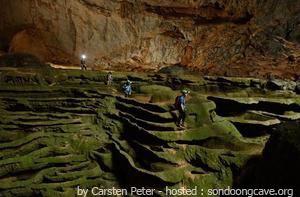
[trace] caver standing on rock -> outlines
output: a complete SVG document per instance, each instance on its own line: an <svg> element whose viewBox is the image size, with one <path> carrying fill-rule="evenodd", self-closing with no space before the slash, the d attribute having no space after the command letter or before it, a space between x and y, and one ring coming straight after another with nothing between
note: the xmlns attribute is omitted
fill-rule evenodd
<svg viewBox="0 0 300 197"><path fill-rule="evenodd" d="M128 81L123 85L123 88L122 86L125 96L125 97L129 97L131 95L132 91L132 84L131 86L132 82L130 80L126 80Z"/></svg>
<svg viewBox="0 0 300 197"><path fill-rule="evenodd" d="M112 76L112 72L109 72L106 77L106 85L111 85L112 83L113 77Z"/></svg>
<svg viewBox="0 0 300 197"><path fill-rule="evenodd" d="M86 61L85 62L86 58L86 55L82 55L81 57L80 64L81 70L87 70Z"/></svg>
<svg viewBox="0 0 300 197"><path fill-rule="evenodd" d="M179 115L176 125L181 128L184 128L184 124L186 116L186 97L190 92L191 91L185 89L181 91L182 95L181 96L177 96L175 100L175 108L179 111Z"/></svg>

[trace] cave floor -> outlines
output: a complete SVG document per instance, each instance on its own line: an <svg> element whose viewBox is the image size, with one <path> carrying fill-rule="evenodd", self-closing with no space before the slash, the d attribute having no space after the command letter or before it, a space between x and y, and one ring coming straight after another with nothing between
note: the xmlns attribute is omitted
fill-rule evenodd
<svg viewBox="0 0 300 197"><path fill-rule="evenodd" d="M223 188L237 185L239 175L249 160L260 156L265 144L273 130L283 122L298 120L300 116L300 97L292 92L282 91L269 91L252 86L253 81L259 84L265 82L254 79L228 79L221 81L195 76L171 76L160 74L138 73L113 73L114 80L111 86L105 86L106 72L85 71L87 72L52 69L46 72L31 70L1 70L0 81L0 196L75 196L77 187L88 189L95 187L108 188L119 188L142 187L156 189L153 196L166 196L165 186L175 189L199 187L205 191L211 188ZM174 100L182 88L188 88L192 91L187 100L187 112L186 129L180 130L174 125L178 114L173 107ZM122 96L121 86L129 78L133 83L133 94L129 99ZM138 196L132 193L127 196ZM206 192L202 196L209 196Z"/></svg>

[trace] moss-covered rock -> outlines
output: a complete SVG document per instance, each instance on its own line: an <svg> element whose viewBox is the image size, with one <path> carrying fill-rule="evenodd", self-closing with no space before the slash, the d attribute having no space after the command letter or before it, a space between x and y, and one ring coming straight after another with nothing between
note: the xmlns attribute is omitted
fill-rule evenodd
<svg viewBox="0 0 300 197"><path fill-rule="evenodd" d="M151 85L147 86L141 86L139 91L143 94L150 95L151 97L150 102L154 103L159 102L167 102L165 101L173 102L176 96L176 92L174 91L170 88L165 86L155 85Z"/></svg>
<svg viewBox="0 0 300 197"><path fill-rule="evenodd" d="M152 188L163 191L156 196L166 196L165 186L172 188L192 188L196 186L200 189L217 188L222 188L233 184L234 177L251 156L259 154L264 144L264 140L243 138L239 132L231 122L215 114L216 106L214 102L206 100L204 96L195 91L187 98L187 117L185 130L179 130L174 123L178 115L172 104L177 93L166 86L168 77L160 78L146 74L118 73L113 73L114 81L112 87L104 85L106 73L89 71L85 72L79 71L54 70L48 73L33 69L31 73L27 73L23 70L3 71L0 80L0 159L0 196L58 196L67 197L75 194L77 186L89 189L100 185L104 188L129 188L133 186ZM121 97L118 91L118 84L128 78L132 79L136 96L140 93L148 94L157 99L154 103L142 102L135 99ZM203 85L200 78L195 77L188 82L189 76L181 79L185 86L192 84Z"/></svg>

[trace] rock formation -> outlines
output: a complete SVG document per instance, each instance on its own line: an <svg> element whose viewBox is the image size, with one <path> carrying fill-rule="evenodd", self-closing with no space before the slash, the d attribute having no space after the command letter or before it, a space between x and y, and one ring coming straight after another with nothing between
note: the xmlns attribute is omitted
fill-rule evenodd
<svg viewBox="0 0 300 197"><path fill-rule="evenodd" d="M8 197L19 196L42 196L47 197L60 196L64 197L75 196L77 186L86 189L100 186L104 189L117 188L127 189L134 187L156 189L155 196L165 196L166 185L171 188L192 188L196 186L204 191L202 196L208 196L207 189L234 187L252 187L251 183L273 182L276 187L287 180L290 174L298 176L299 148L297 141L299 137L294 131L299 128L296 122L274 132L280 122L287 123L300 119L300 97L294 92L271 91L257 88L263 86L265 80L249 78L241 78L185 76L177 77L172 75L145 73L113 73L114 83L109 86L105 85L107 73L103 72L54 69L30 55L19 54L0 56L0 196ZM183 86L193 90L187 99L187 112L186 129L180 130L176 127L175 121L178 114L173 105L176 96ZM120 85L128 79L133 81L133 98L123 98ZM295 156L286 176L281 176L290 150ZM298 182L294 182L284 188L297 188ZM274 169L282 179L273 179ZM253 181L253 172L256 172L258 181ZM265 144L271 134L273 134L264 151ZM269 173L267 179L263 179L265 171ZM268 167L275 163L281 164L273 168ZM255 188L270 186L261 184ZM138 195L127 195L133 197ZM263 169L273 169L268 171Z"/></svg>
<svg viewBox="0 0 300 197"><path fill-rule="evenodd" d="M299 132L299 122L290 122L282 125L275 129L266 146L263 152L263 156L260 158L258 158L246 165L245 170L239 181L239 187L244 188L266 188L279 189L286 188L293 189L292 196L300 196L300 191L298 182L293 181L299 177L299 170L296 170L300 164L300 159L299 154L300 148L298 143L300 139ZM291 193L288 194L291 196Z"/></svg>
<svg viewBox="0 0 300 197"><path fill-rule="evenodd" d="M193 70L208 74L236 76L258 76L267 77L271 72L275 75L287 78L294 77L295 74L299 74L300 34L299 0L294 1L278 0L255 1L251 0L240 1L236 0L179 0L175 1L135 0L116 1L94 0L55 1L49 0L16 0L12 1L0 0L1 5L0 12L0 49L7 50L11 52L30 52L48 61L65 64L78 63L78 58L81 53L87 53L90 66L100 69L143 70L158 70L163 67L179 64Z"/></svg>
<svg viewBox="0 0 300 197"><path fill-rule="evenodd" d="M197 187L205 190L202 196L208 196L206 189L223 188L233 184L234 177L248 160L255 155L260 154L267 138L260 136L253 138L243 138L239 132L232 123L216 115L214 102L195 95L190 98L187 106L188 110L187 127L185 131L179 131L174 123L177 114L169 103L153 103L143 102L118 96L117 83L110 87L104 85L105 73L55 70L46 68L38 69L34 66L16 70L1 70L0 81L0 131L0 196L10 197L15 196L61 196L66 197L75 196L77 186L87 189L98 187L109 189L113 187L117 188L144 187L158 190L154 196L165 196L165 187L176 188L192 188ZM125 80L128 76L134 83L135 96L139 96L139 89L146 93L154 85L143 88L150 80L158 84L154 88L162 87L162 80L154 80L154 76L140 75L134 75L126 76L119 73L114 73L114 81L118 83Z"/></svg>

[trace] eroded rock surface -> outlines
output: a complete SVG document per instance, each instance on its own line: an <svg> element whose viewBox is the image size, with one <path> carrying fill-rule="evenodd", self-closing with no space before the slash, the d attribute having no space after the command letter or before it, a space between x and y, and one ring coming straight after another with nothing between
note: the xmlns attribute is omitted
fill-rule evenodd
<svg viewBox="0 0 300 197"><path fill-rule="evenodd" d="M62 63L78 63L79 54L86 53L91 67L98 68L130 70L158 70L163 67L180 64L193 70L208 74L235 76L258 76L267 77L271 73L289 79L299 72L299 56L300 52L299 43L300 30L299 21L299 0L293 1L278 0L257 1L247 0L243 1L233 0L228 1L222 0L179 0L175 1L131 0L122 1L88 0L59 1L45 0L17 0L11 1L1 0L0 17L0 35L1 44L0 49L10 50L12 52L30 52L46 60Z"/></svg>
<svg viewBox="0 0 300 197"><path fill-rule="evenodd" d="M250 158L261 153L266 139L258 138L249 139L243 138L233 124L215 114L215 103L194 95L189 101L187 127L185 131L179 131L173 123L177 113L167 104L157 104L122 98L114 91L114 87L108 87L104 85L105 73L69 71L55 71L42 73L38 70L19 70L17 71L1 71L0 85L0 110L1 114L0 127L0 196L74 196L77 186L91 189L92 187L115 188L145 187L160 190L154 196L165 196L165 185L174 188L192 188L196 186L203 189L218 188L223 188L233 184L234 177ZM139 83L145 84L147 78L139 76L131 76L136 87ZM115 84L127 79L126 76L114 73Z"/></svg>

